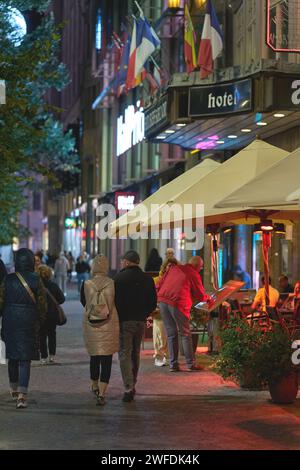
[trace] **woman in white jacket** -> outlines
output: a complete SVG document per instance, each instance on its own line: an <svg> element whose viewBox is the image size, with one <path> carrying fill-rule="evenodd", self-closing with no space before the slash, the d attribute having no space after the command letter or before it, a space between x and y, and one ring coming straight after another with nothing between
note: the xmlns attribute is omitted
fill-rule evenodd
<svg viewBox="0 0 300 470"><path fill-rule="evenodd" d="M107 259L104 255L99 255L92 261L91 279L83 283L81 290L81 302L85 309L83 324L83 332L84 340L87 351L90 356L90 370L92 386L92 392L97 396L97 405L105 405L105 394L110 380L113 354L119 351L119 323L118 314L115 305L115 293L114 282L107 276L109 264ZM99 323L91 323L89 319L89 313L95 302L95 292L101 292L102 303L104 299L109 313L108 319Z"/></svg>

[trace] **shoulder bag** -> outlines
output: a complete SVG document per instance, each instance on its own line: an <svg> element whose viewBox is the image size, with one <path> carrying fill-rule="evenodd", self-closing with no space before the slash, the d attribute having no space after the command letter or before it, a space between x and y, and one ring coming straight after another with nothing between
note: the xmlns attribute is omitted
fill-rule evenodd
<svg viewBox="0 0 300 470"><path fill-rule="evenodd" d="M60 304L59 304L55 298L47 288L46 287L46 291L49 296L55 305L57 312L57 318L56 323L58 326L62 326L66 324L67 322L67 318L63 309Z"/></svg>

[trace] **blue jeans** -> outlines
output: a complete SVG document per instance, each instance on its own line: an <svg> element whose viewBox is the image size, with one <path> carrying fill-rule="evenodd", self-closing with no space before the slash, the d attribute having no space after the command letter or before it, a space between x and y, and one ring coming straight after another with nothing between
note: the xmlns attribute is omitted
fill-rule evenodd
<svg viewBox="0 0 300 470"><path fill-rule="evenodd" d="M30 377L31 361L26 361L8 360L8 369L10 385L12 391L27 394Z"/></svg>
<svg viewBox="0 0 300 470"><path fill-rule="evenodd" d="M81 290L82 283L89 279L89 273L77 273L78 289L79 294Z"/></svg>
<svg viewBox="0 0 300 470"><path fill-rule="evenodd" d="M177 367L178 365L179 346L178 335L180 335L182 339L182 343L184 354L188 367L192 367L194 364L194 358L189 319L184 314L174 307L164 303L160 303L160 313L166 329L168 339L168 343L170 358L170 367Z"/></svg>

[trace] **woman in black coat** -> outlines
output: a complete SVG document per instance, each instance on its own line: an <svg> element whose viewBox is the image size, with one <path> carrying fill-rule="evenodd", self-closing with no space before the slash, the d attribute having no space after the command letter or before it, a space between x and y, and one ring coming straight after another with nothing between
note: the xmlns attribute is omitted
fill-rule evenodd
<svg viewBox="0 0 300 470"><path fill-rule="evenodd" d="M41 365L47 364L48 352L49 350L49 364L55 364L56 346L56 330L58 317L57 306L54 301L54 298L59 305L65 303L65 297L62 291L56 283L51 280L53 274L50 267L42 265L37 268L47 292L47 318L46 323L42 326L40 334Z"/></svg>
<svg viewBox="0 0 300 470"><path fill-rule="evenodd" d="M150 252L149 257L145 266L145 271L148 272L159 272L161 268L163 261L159 254L158 250L155 248L153 248Z"/></svg>
<svg viewBox="0 0 300 470"><path fill-rule="evenodd" d="M16 253L15 266L15 273L8 275L5 280L0 289L0 316L2 316L2 324L1 337L6 346L6 356L8 360L8 370L12 397L17 400L17 408L27 408L26 400L30 376L31 361L39 359L39 333L40 325L44 323L46 319L46 294L41 280L38 274L34 273L34 255L29 249L21 249ZM23 284L17 275L19 273L27 285L27 289Z"/></svg>

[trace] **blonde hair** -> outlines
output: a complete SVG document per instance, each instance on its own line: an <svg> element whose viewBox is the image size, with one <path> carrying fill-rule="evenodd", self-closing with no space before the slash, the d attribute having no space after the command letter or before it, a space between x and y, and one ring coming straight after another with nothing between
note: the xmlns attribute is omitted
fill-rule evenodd
<svg viewBox="0 0 300 470"><path fill-rule="evenodd" d="M160 270L159 276L162 277L165 273L169 265L177 265L179 264L177 259L174 257L169 257L171 258L167 258L163 263Z"/></svg>
<svg viewBox="0 0 300 470"><path fill-rule="evenodd" d="M49 267L45 265L40 265L39 267L38 265L37 271L40 275L43 281L48 281L52 278L53 274L52 269Z"/></svg>
<svg viewBox="0 0 300 470"><path fill-rule="evenodd" d="M92 276L96 276L94 275L99 274L107 275L109 270L109 263L107 258L103 255L97 255L92 262L92 269L91 267Z"/></svg>

